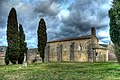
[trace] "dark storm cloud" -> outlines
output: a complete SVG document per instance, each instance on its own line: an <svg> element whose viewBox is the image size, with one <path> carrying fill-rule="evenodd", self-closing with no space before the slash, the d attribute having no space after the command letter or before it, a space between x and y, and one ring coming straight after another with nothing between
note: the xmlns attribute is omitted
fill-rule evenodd
<svg viewBox="0 0 120 80"><path fill-rule="evenodd" d="M104 0L106 1L100 0L78 0L74 1L68 8L69 14L67 17L66 19L66 17L62 17L61 20L61 21L63 24L60 28L61 32L59 33L62 35L64 35L64 37L72 37L82 35L90 34L90 30L92 27L96 27L97 30L104 29L107 27L108 27L109 18L108 17L108 13L107 11L109 10L107 10L109 6L109 0ZM98 38L103 36L104 35L99 35Z"/></svg>
<svg viewBox="0 0 120 80"><path fill-rule="evenodd" d="M75 37L83 35L87 35L91 33L90 32L91 27L96 27L97 29L97 37L103 42L107 42L109 37L109 35L102 35L108 33L106 30L110 29L108 27L109 20L107 12L110 6L109 5L110 0L0 0L0 28L2 29L0 32L0 45L5 45L7 44L6 39L6 31L7 19L9 12L12 7L15 7L16 11L17 11L18 23L21 23L25 32L26 36L26 41L28 45L28 49L29 48L37 47L37 30L39 21L42 16L44 18L46 22L47 30L48 41L55 40L63 38L68 38ZM101 32L102 31L104 32Z"/></svg>
<svg viewBox="0 0 120 80"><path fill-rule="evenodd" d="M35 6L34 11L40 15L38 16L44 16L42 17L47 16L54 16L58 14L59 12L59 7L55 1L56 0L39 0L35 2Z"/></svg>
<svg viewBox="0 0 120 80"><path fill-rule="evenodd" d="M3 3L9 1L7 0L0 0L0 8L1 8Z"/></svg>
<svg viewBox="0 0 120 80"><path fill-rule="evenodd" d="M5 12L6 7L5 6L4 10L2 6L7 2L9 1L7 0L0 0L0 28L5 28L6 24L6 20L5 22L6 18L5 16L6 14L6 10Z"/></svg>
<svg viewBox="0 0 120 80"><path fill-rule="evenodd" d="M91 27L97 27L95 28L102 27L100 28L105 27L107 26L96 26L100 24L96 22L98 22L97 20L101 20L105 18L106 16L106 14L103 14L106 12L101 12L100 14L98 9L100 8L100 7L98 3L100 2L98 1L97 3L97 0L88 0L80 1L82 0L78 0L76 1L72 4L70 6L68 9L70 12L70 14L69 16L65 21L63 17L63 20L62 20L66 27L67 26L72 26L68 28L70 28L74 26L76 29L74 30L78 29L80 31L86 31L90 30ZM98 21L100 22L102 21Z"/></svg>

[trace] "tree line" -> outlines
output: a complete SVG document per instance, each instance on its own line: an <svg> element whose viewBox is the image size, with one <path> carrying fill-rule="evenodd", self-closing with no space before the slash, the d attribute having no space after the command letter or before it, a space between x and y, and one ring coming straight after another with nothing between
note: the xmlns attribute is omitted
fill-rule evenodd
<svg viewBox="0 0 120 80"><path fill-rule="evenodd" d="M7 23L7 33L6 31L7 35L6 33L7 37L7 41L8 45L6 51L5 57L5 61L6 65L9 65L9 61L10 62L13 64L23 64L25 54L27 57L27 52L28 48L27 47L27 43L25 41L25 34L23 28L21 24L20 23L18 27L17 14L15 8L12 7L12 8L9 13ZM42 57L42 62L44 62L44 50L47 43L47 37L46 28L46 24L43 18L41 18L39 22L37 33L38 37L37 36L38 40L38 51L40 55L41 59Z"/></svg>

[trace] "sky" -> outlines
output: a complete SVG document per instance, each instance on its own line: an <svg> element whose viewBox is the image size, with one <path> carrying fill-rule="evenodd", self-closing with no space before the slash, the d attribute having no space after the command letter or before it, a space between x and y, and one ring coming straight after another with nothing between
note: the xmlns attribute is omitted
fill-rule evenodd
<svg viewBox="0 0 120 80"><path fill-rule="evenodd" d="M17 17L18 23L22 24L26 37L27 47L30 48L37 48L37 34L38 24L41 18L45 18L44 19L46 23L47 31L47 35L48 41L56 40L59 39L76 37L86 35L90 35L91 32L90 31L92 27L95 27L96 29L96 33L100 44L108 44L110 40L109 31L109 22L108 11L111 7L112 5L111 1L113 0L0 0L0 46L7 46L6 34L7 26L7 21L9 12L12 7L13 7L16 9L17 13Z"/></svg>

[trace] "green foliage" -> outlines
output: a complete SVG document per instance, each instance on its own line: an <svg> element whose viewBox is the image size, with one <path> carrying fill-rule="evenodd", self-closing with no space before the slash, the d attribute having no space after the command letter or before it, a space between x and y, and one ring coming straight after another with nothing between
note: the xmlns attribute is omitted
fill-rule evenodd
<svg viewBox="0 0 120 80"><path fill-rule="evenodd" d="M5 64L8 65L9 65L9 60L8 51L8 47L7 47L5 55Z"/></svg>
<svg viewBox="0 0 120 80"><path fill-rule="evenodd" d="M115 63L41 63L43 64L39 63L41 64L28 64L28 67L24 68L17 68L21 65L11 65L5 66L1 65L0 68L0 80L120 80L120 65L119 65Z"/></svg>
<svg viewBox="0 0 120 80"><path fill-rule="evenodd" d="M20 51L18 60L18 64L22 64L24 60L24 56L26 52L27 54L27 52L26 48L27 50L26 45L27 47L25 40L25 35L21 24L19 24L19 43Z"/></svg>
<svg viewBox="0 0 120 80"><path fill-rule="evenodd" d="M119 64L120 62L120 52L118 48L120 48L120 0L114 0L113 2L113 6L112 7L109 11L110 23L110 35L111 39L115 46L115 53Z"/></svg>
<svg viewBox="0 0 120 80"><path fill-rule="evenodd" d="M115 53L117 60L119 63L120 65L120 47L116 45L117 46L114 46Z"/></svg>
<svg viewBox="0 0 120 80"><path fill-rule="evenodd" d="M16 12L15 8L12 8L10 11L8 18L7 25L7 35L8 49L9 47L8 51L9 61L10 59L11 63L16 64L17 59L18 61L19 51L19 42L18 29L18 25Z"/></svg>
<svg viewBox="0 0 120 80"><path fill-rule="evenodd" d="M38 37L38 50L40 54L40 58L41 56L43 63L44 61L44 56L45 58L44 54L44 50L47 43L47 39L46 26L45 22L43 18L41 18L39 24L37 33Z"/></svg>

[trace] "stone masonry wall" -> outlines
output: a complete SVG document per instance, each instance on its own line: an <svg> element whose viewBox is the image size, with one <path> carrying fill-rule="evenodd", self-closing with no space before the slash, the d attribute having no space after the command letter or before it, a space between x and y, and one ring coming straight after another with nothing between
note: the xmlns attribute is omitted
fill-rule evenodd
<svg viewBox="0 0 120 80"><path fill-rule="evenodd" d="M47 44L49 47L50 51L49 54L50 55L46 57L48 58L49 57L49 60L47 61L56 62L65 61L69 61L74 62L72 61L79 62L87 62L88 60L88 48L91 41L90 39L85 39L81 40L75 40L71 41L59 42L49 43ZM47 55L48 55L48 53L46 53Z"/></svg>

